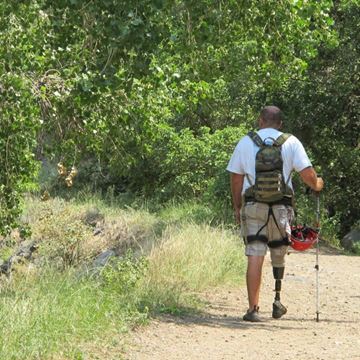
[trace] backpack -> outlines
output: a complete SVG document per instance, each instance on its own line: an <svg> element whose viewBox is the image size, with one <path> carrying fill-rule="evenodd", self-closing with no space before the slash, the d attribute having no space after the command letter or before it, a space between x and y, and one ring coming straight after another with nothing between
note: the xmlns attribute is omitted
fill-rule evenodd
<svg viewBox="0 0 360 360"><path fill-rule="evenodd" d="M248 135L256 145L260 148L256 155L256 162L255 169L256 173L255 184L252 184L248 175L247 178L251 186L245 192L245 197L252 199L258 202L269 203L281 203L282 200L286 199L290 200L293 194L291 189L288 185L290 178L285 182L283 174L283 160L281 154L281 147L291 135L291 134L282 133L277 139L267 138L263 141L259 135L255 132L249 132ZM271 144L267 143L267 139L273 140Z"/></svg>

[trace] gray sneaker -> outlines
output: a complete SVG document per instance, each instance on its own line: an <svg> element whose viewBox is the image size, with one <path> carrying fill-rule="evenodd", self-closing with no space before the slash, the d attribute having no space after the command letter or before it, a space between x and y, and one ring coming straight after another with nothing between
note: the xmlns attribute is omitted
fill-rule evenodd
<svg viewBox="0 0 360 360"><path fill-rule="evenodd" d="M243 319L244 321L255 322L261 322L261 320L258 313L259 309L260 308L256 306L255 305L253 310L248 310L244 316L243 315Z"/></svg>
<svg viewBox="0 0 360 360"><path fill-rule="evenodd" d="M280 301L276 300L275 302L274 300L273 306L272 317L276 319L278 319L282 317L283 315L287 313L287 308L283 305L282 305Z"/></svg>

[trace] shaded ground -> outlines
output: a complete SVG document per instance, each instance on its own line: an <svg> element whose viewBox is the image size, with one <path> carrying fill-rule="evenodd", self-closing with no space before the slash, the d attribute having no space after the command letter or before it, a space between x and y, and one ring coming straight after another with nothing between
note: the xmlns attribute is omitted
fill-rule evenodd
<svg viewBox="0 0 360 360"><path fill-rule="evenodd" d="M321 360L360 359L360 257L355 257L340 255L331 250L321 249L320 260L320 322L316 322L315 250L304 253L291 253L287 258L287 265L285 279L283 283L282 301L288 308L288 312L282 319L276 320L271 318L274 282L269 257L266 258L260 304L260 312L264 321L260 323L247 323L241 319L247 307L246 290L243 285L237 289L204 294L209 303L202 315L179 317L166 316L155 319L150 326L137 330L128 346L126 360L149 359L216 359L299 360L317 359Z"/></svg>

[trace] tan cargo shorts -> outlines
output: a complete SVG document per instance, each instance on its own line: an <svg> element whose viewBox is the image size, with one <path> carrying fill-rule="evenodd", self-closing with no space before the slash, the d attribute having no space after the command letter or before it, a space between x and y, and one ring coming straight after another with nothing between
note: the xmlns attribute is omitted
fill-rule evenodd
<svg viewBox="0 0 360 360"><path fill-rule="evenodd" d="M248 256L266 256L268 245L262 241L256 240L249 243L246 240L247 236L254 235L261 229L268 220L269 208L268 204L253 202L248 202L242 207L241 214L241 231L242 235L245 240L245 254ZM272 215L269 220L266 226L260 231L259 235L266 236L269 242L283 239L291 233L290 225L294 216L293 208L291 206L281 205L273 205L272 208L277 224L277 226ZM288 245L284 245L274 248L270 248L270 253L272 265L274 267L283 267L285 264L285 256L288 249Z"/></svg>

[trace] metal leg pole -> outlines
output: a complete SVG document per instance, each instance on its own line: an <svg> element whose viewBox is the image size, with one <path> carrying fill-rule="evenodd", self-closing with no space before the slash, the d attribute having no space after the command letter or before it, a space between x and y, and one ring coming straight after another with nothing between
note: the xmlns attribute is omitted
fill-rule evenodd
<svg viewBox="0 0 360 360"><path fill-rule="evenodd" d="M318 192L316 195L317 203L316 216L316 220L317 224L316 225L318 231L316 245L316 263L315 267L316 271L316 322L319 322L319 302L320 304L319 295L319 243L320 223L320 195Z"/></svg>
<svg viewBox="0 0 360 360"><path fill-rule="evenodd" d="M316 263L315 267L316 271L316 321L319 322L319 239L317 239L316 252Z"/></svg>

